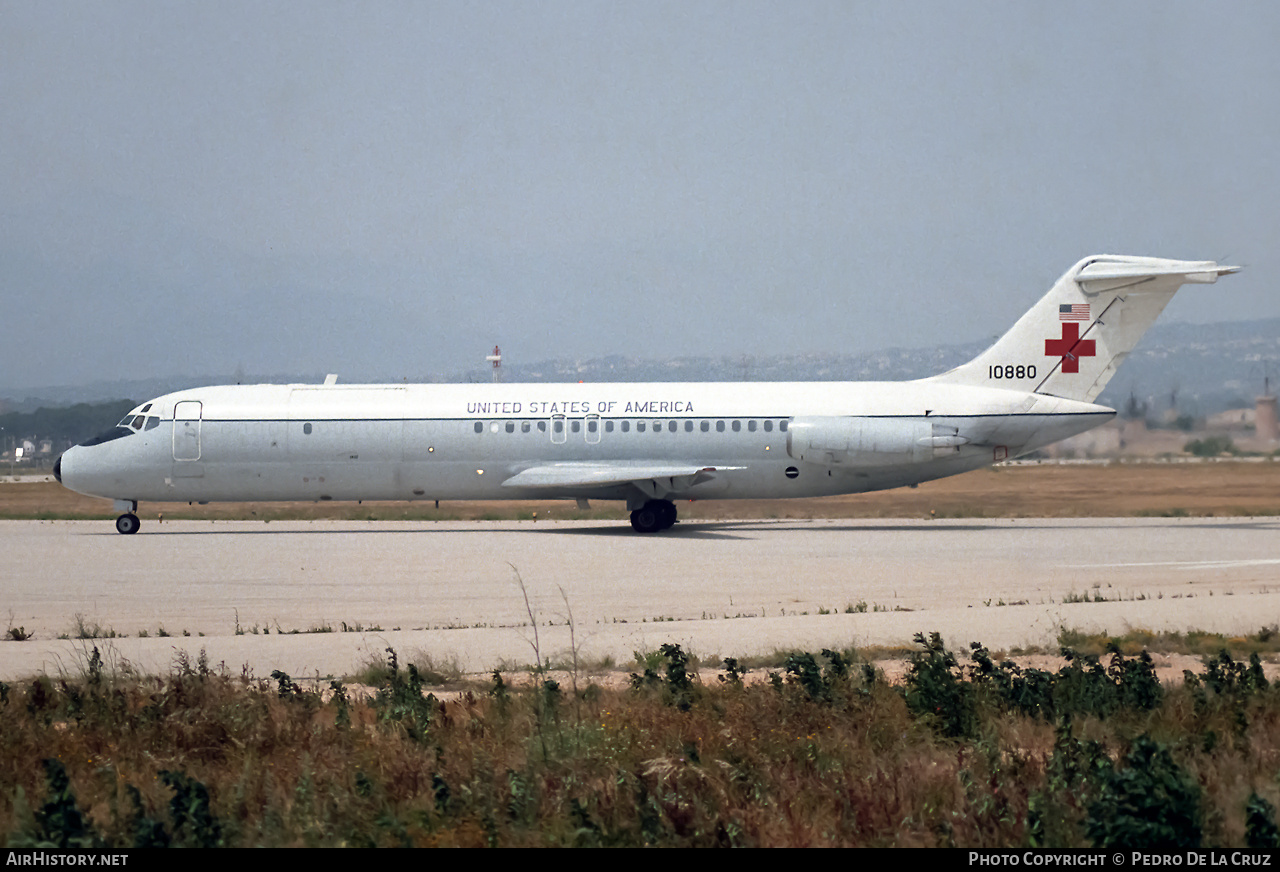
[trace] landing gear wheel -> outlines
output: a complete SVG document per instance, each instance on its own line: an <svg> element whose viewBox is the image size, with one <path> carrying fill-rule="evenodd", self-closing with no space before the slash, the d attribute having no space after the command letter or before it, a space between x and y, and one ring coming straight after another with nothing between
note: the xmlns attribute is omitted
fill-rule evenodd
<svg viewBox="0 0 1280 872"><path fill-rule="evenodd" d="M661 501L660 505L661 529L668 529L676 523L677 519L677 510L674 504L669 501Z"/></svg>
<svg viewBox="0 0 1280 872"><path fill-rule="evenodd" d="M646 533L657 532L661 527L658 513L649 503L640 509L633 511L630 516L631 523L635 532Z"/></svg>
<svg viewBox="0 0 1280 872"><path fill-rule="evenodd" d="M140 522L137 516L131 513L127 513L120 516L116 519L116 529L120 534L131 535L136 533L140 527Z"/></svg>
<svg viewBox="0 0 1280 872"><path fill-rule="evenodd" d="M676 522L677 511L674 505L670 501L662 500L650 500L642 507L631 513L631 522L634 530L643 533L652 533L667 529Z"/></svg>

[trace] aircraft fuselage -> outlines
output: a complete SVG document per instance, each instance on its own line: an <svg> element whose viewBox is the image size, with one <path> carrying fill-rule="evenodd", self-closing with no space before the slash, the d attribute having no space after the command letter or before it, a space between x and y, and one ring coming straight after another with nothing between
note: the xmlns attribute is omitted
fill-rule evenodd
<svg viewBox="0 0 1280 872"><path fill-rule="evenodd" d="M713 471L705 479L661 494L667 499L808 497L894 488L959 473L1021 454L1098 425L1115 414L1106 407L1020 391L935 385L926 381L903 383L726 383L439 385L268 385L208 387L166 395L140 407L125 418L143 419L137 430L100 444L71 448L60 459L61 482L79 492L126 501L419 500L562 498L634 499L632 484L578 482L508 483L529 468L601 464L642 468L680 466ZM827 436L823 421L872 420L895 443L888 451Z"/></svg>

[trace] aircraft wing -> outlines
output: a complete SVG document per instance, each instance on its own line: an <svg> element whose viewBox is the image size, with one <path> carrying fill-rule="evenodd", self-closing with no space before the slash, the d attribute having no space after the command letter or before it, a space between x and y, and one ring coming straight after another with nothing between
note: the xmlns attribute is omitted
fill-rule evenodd
<svg viewBox="0 0 1280 872"><path fill-rule="evenodd" d="M660 490L671 492L680 491L715 478L718 471L742 467L710 467L691 463L683 464L667 462L634 462L617 461L577 463L573 462L545 464L528 468L502 482L502 487L517 488L589 488L651 482Z"/></svg>

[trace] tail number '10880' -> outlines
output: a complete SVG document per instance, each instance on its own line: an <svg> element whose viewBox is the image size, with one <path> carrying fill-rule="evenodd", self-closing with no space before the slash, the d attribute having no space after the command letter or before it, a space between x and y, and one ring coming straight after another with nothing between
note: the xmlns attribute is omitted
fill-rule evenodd
<svg viewBox="0 0 1280 872"><path fill-rule="evenodd" d="M1036 365L1009 365L993 365L989 367L989 379L1036 379Z"/></svg>

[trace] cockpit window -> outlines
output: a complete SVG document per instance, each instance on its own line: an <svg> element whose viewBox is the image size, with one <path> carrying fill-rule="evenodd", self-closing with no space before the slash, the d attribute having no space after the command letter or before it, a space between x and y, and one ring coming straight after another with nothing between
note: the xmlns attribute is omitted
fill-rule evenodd
<svg viewBox="0 0 1280 872"><path fill-rule="evenodd" d="M135 415L131 413L119 422L118 427L127 428L133 431L138 431L142 429L146 421L151 420L157 422L147 426L147 430L158 425L158 417L153 417L149 419L145 416L140 414Z"/></svg>
<svg viewBox="0 0 1280 872"><path fill-rule="evenodd" d="M127 436L139 431L154 429L159 426L160 420L158 416L149 416L131 413L123 418L115 428L95 436L89 440L80 444L87 446L97 445ZM150 408L150 403L143 410Z"/></svg>
<svg viewBox="0 0 1280 872"><path fill-rule="evenodd" d="M84 446L92 446L115 440L127 436L132 435L134 431L121 424L80 444Z"/></svg>

